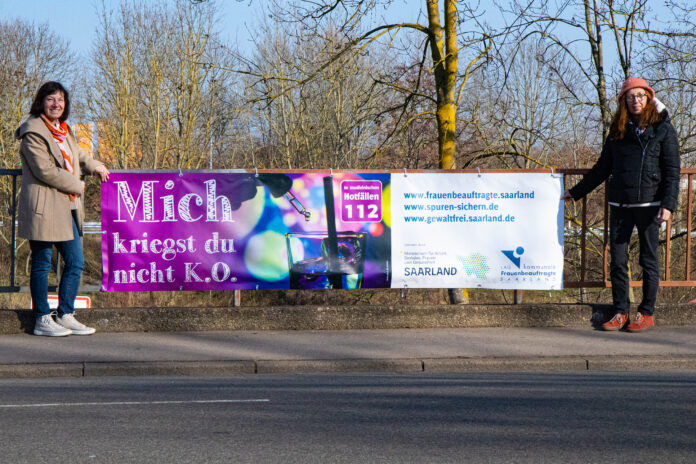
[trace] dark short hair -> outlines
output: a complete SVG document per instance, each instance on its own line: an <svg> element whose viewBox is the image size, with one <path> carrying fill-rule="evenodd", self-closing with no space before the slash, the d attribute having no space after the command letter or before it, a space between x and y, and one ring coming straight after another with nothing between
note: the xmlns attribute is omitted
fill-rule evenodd
<svg viewBox="0 0 696 464"><path fill-rule="evenodd" d="M54 81L48 81L41 85L37 92L30 109L30 113L32 116L39 117L44 111L44 99L48 96L59 91L63 94L65 105L63 113L59 119L60 122L67 120L70 110L70 106L69 93L63 86L61 83Z"/></svg>

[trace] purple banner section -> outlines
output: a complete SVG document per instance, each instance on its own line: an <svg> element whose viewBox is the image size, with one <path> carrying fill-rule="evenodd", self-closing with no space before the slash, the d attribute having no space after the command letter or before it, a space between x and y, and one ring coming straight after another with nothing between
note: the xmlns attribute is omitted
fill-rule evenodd
<svg viewBox="0 0 696 464"><path fill-rule="evenodd" d="M383 210L390 206L382 201L384 189L389 189L390 174L301 172L275 173L158 171L154 172L113 172L108 182L102 184L102 249L103 271L102 291L216 290L306 288L390 288L391 231L388 220L382 221ZM336 237L329 237L326 217L327 205L323 187L325 178L331 180L336 213ZM327 243L335 243L337 256L327 257Z"/></svg>

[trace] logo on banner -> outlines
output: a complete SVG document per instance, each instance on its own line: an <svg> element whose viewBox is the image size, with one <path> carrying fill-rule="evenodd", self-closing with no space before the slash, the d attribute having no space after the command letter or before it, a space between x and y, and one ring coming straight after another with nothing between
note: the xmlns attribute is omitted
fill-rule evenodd
<svg viewBox="0 0 696 464"><path fill-rule="evenodd" d="M524 248L520 246L513 250L500 250L517 268L521 268L521 256L524 252Z"/></svg>
<svg viewBox="0 0 696 464"><path fill-rule="evenodd" d="M459 256L458 259L461 263L467 275L473 275L479 279L487 279L487 274L490 269L488 265L486 256L480 253L474 253L466 256Z"/></svg>
<svg viewBox="0 0 696 464"><path fill-rule="evenodd" d="M556 280L558 278L559 272L555 263L544 262L538 263L538 257L534 252L532 257L528 255L523 264L521 257L525 252L524 247L520 246L513 250L500 250L512 264L503 264L500 270L500 281L531 282L540 282L544 281L549 282ZM536 257L537 262L533 261Z"/></svg>

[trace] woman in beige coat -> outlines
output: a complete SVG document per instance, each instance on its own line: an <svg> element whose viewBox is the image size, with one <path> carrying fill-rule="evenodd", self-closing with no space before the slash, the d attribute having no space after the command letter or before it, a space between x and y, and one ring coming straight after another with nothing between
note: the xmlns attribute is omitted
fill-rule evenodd
<svg viewBox="0 0 696 464"><path fill-rule="evenodd" d="M21 141L20 152L22 167L22 184L19 201L19 222L18 235L29 240L32 254L30 280L33 309L36 319L34 334L47 336L86 335L94 333L95 329L85 326L74 318L74 303L84 264L81 240L84 215L82 201L85 185L80 178L82 167L86 172L100 176L101 181L107 181L110 174L103 164L89 157L88 153L79 147L72 132L65 122L69 115L70 103L68 91L59 82L46 82L39 89L31 106L29 118L16 130L15 137ZM65 264L59 284L57 318L53 320L47 299L48 287L48 275L51 265L52 250L55 245Z"/></svg>

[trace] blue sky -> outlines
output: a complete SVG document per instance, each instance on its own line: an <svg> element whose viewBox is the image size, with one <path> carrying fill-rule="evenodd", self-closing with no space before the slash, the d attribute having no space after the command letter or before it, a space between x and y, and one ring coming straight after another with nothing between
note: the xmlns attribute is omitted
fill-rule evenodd
<svg viewBox="0 0 696 464"><path fill-rule="evenodd" d="M39 23L48 23L53 30L69 41L73 51L85 56L90 52L92 40L96 34L95 29L99 23L97 15L97 5L101 5L101 0L0 0L0 18L7 20L20 18ZM261 13L262 6L267 0L214 0L218 3L220 14L220 26L224 38L232 42L238 42L243 51L245 38L248 34L245 25L254 24ZM415 21L422 3L417 0L395 0L388 13L391 19ZM104 0L107 5L117 5L121 2L116 0Z"/></svg>
<svg viewBox="0 0 696 464"><path fill-rule="evenodd" d="M78 53L86 55L90 52L92 40L96 34L95 29L98 25L97 6L101 4L101 0L0 0L0 18L7 20L17 17L39 23L48 23L53 30L69 41L72 48ZM252 6L250 1L240 2L233 0L217 0L220 7L221 16L220 20L221 26L229 40L245 33L244 26L245 22L253 21L258 9L258 1ZM107 5L117 5L119 1L105 1Z"/></svg>

